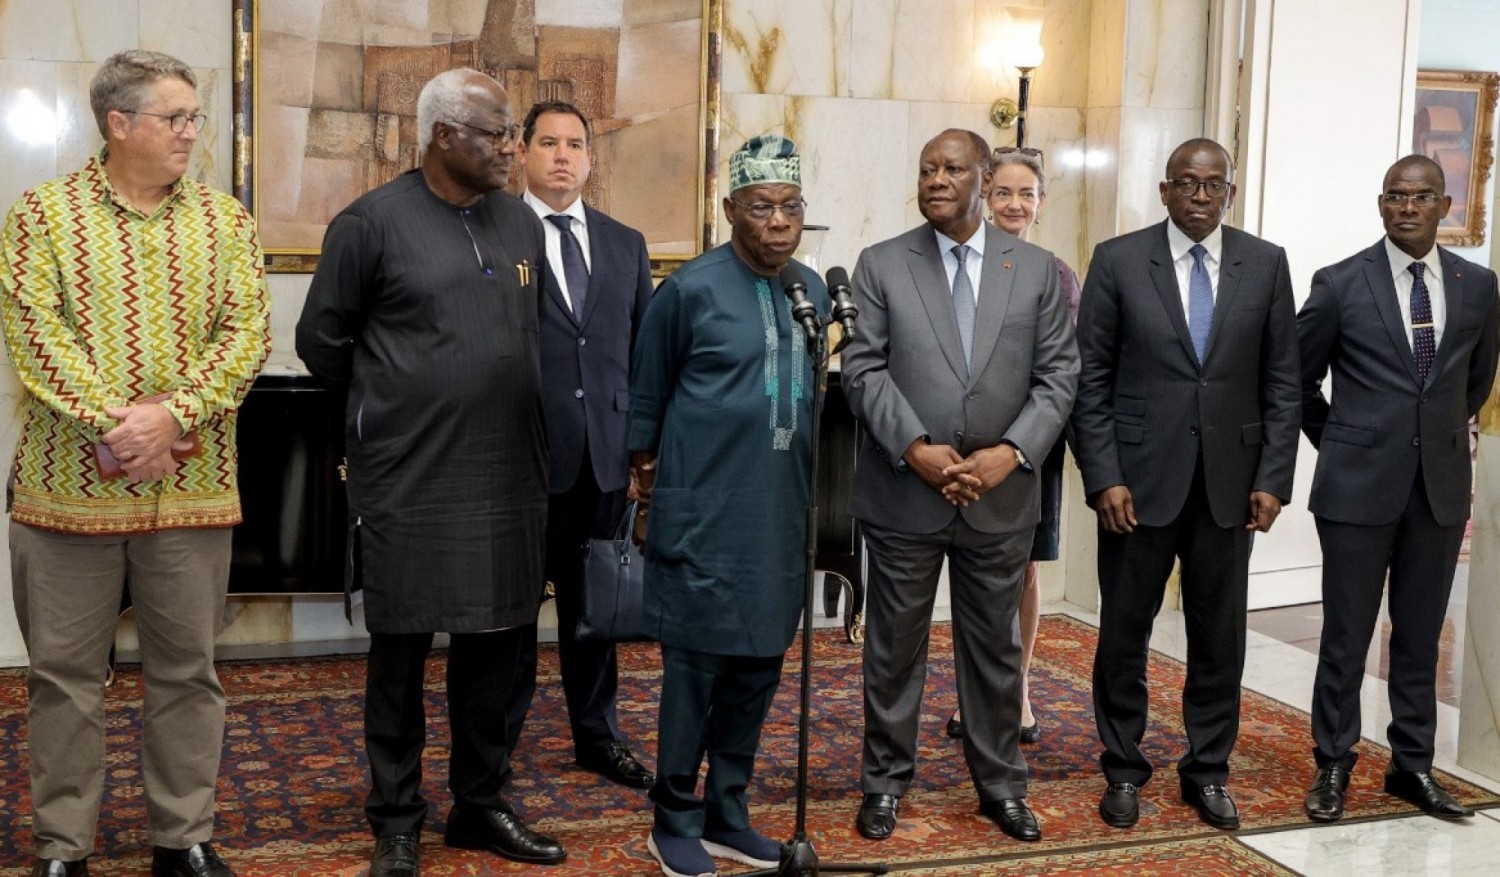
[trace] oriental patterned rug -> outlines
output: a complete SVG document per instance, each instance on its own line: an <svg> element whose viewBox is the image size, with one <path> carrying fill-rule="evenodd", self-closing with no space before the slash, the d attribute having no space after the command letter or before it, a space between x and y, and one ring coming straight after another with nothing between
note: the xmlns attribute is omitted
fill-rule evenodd
<svg viewBox="0 0 1500 877"><path fill-rule="evenodd" d="M1044 823L1042 843L1018 845L980 816L958 743L943 736L943 724L956 703L949 626L935 626L917 778L904 803L900 830L884 844L865 841L854 832L861 733L860 650L832 631L816 635L809 832L823 863L884 861L906 874L1095 873L1126 862L1135 873L1284 874L1281 868L1203 824L1177 798L1173 763L1184 747L1178 703L1184 667L1154 652L1151 659L1152 726L1144 747L1160 772L1142 794L1142 821L1130 832L1106 828L1094 812L1102 788L1089 692L1095 630L1066 616L1044 617L1031 688L1044 732L1041 744L1025 749L1032 771L1031 803ZM360 875L372 846L361 811L367 777L362 748L363 659L361 657L221 663L229 710L220 782L217 845L242 877ZM651 814L644 793L619 788L573 766L554 648L544 647L537 700L516 760L510 798L534 826L565 843L569 861L534 873L622 877L659 874L644 847ZM1248 691L1230 780L1247 832L1305 825L1300 799L1311 771L1307 714ZM146 873L148 856L138 753L142 683L137 669L125 668L108 696L109 767L94 870L107 874ZM25 875L31 844L26 768L24 676L7 670L0 679L0 876ZM450 797L445 790L448 730L443 711L441 652L428 665L429 745L426 752L424 794L434 807L421 846L426 875L527 873L528 869L485 854L445 849L440 839ZM751 801L758 827L775 838L791 836L795 814L797 672L795 646L768 724ZM645 761L651 761L660 664L655 647L636 645L621 648L620 724ZM1351 789L1348 823L1415 813L1414 808L1379 791L1385 750L1365 742ZM1477 807L1500 803L1500 796L1446 775L1443 782L1462 800Z"/></svg>

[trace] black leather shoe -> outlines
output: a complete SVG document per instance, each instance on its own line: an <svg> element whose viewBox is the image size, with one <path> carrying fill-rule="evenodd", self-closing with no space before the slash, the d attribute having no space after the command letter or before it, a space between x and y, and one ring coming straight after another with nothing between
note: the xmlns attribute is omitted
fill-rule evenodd
<svg viewBox="0 0 1500 877"><path fill-rule="evenodd" d="M488 851L517 862L551 865L563 862L566 857L565 849L557 841L531 830L517 815L509 810L461 806L455 805L449 814L444 841L450 847Z"/></svg>
<svg viewBox="0 0 1500 877"><path fill-rule="evenodd" d="M87 858L71 861L66 861L57 859L39 858L35 863L31 872L31 877L85 877L89 874Z"/></svg>
<svg viewBox="0 0 1500 877"><path fill-rule="evenodd" d="M1444 789L1437 782L1428 771L1404 771L1389 769L1385 775L1384 788L1386 792L1417 806L1425 813L1436 818L1452 820L1469 818L1475 815L1473 810L1460 804Z"/></svg>
<svg viewBox="0 0 1500 877"><path fill-rule="evenodd" d="M901 796L886 794L868 793L864 795L856 822L856 828L863 837L873 840L883 840L889 838L896 828Z"/></svg>
<svg viewBox="0 0 1500 877"><path fill-rule="evenodd" d="M151 877L234 877L232 870L217 854L209 842L203 842L184 849L175 849L157 846L152 849Z"/></svg>
<svg viewBox="0 0 1500 877"><path fill-rule="evenodd" d="M1098 809L1102 820L1109 826L1117 828L1130 828L1137 823L1139 816L1139 788L1134 784L1123 782L1109 783L1100 801Z"/></svg>
<svg viewBox="0 0 1500 877"><path fill-rule="evenodd" d="M1222 785L1193 786L1183 782L1181 789L1183 802L1194 807L1202 821L1217 829L1233 830L1240 828L1240 820L1237 808L1226 788Z"/></svg>
<svg viewBox="0 0 1500 877"><path fill-rule="evenodd" d="M586 756L578 757L577 762L580 767L599 774L620 785L640 789L648 789L655 783L655 775L638 762L626 744L615 740L602 749Z"/></svg>
<svg viewBox="0 0 1500 877"><path fill-rule="evenodd" d="M1028 726L1020 726L1019 738L1021 743L1026 744L1035 744L1040 742L1041 736L1041 730L1038 722Z"/></svg>
<svg viewBox="0 0 1500 877"><path fill-rule="evenodd" d="M383 835L378 838L367 877L419 877L418 845L420 836L414 832Z"/></svg>
<svg viewBox="0 0 1500 877"><path fill-rule="evenodd" d="M999 826L1004 833L1020 841L1032 842L1041 840L1041 830L1037 819L1024 798L994 800L980 802L980 812Z"/></svg>
<svg viewBox="0 0 1500 877"><path fill-rule="evenodd" d="M945 727L945 732L947 737L955 739L960 739L964 736L965 730L963 721L955 715L949 718Z"/></svg>
<svg viewBox="0 0 1500 877"><path fill-rule="evenodd" d="M1333 822L1342 817L1345 811L1345 797L1350 779L1350 768L1338 765L1317 770L1311 787L1304 798L1304 810L1309 819L1319 822Z"/></svg>

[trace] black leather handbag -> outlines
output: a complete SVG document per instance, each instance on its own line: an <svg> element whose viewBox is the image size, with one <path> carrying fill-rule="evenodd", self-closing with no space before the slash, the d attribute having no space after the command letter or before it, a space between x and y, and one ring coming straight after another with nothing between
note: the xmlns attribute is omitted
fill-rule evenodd
<svg viewBox="0 0 1500 877"><path fill-rule="evenodd" d="M610 538L589 540L586 551L575 639L587 642L625 642L654 640L644 629L642 617L644 562L630 535L639 504L631 502Z"/></svg>

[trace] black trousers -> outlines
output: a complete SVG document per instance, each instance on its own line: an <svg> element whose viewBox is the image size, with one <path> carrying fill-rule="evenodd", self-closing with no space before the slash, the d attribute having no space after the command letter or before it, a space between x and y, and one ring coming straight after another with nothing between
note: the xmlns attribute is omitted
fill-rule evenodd
<svg viewBox="0 0 1500 877"><path fill-rule="evenodd" d="M1241 678L1244 664L1247 593L1251 532L1240 526L1221 528L1214 522L1205 491L1201 460L1184 506L1173 523L1162 527L1139 527L1124 536L1099 529L1100 632L1093 673L1093 695L1097 727L1104 748L1100 764L1108 781L1144 785L1154 770L1140 748L1148 715L1147 656L1154 619L1160 609L1174 560L1181 559L1181 593L1188 645L1187 673L1181 703L1189 749L1177 763L1181 782L1195 786L1225 783L1239 724Z"/></svg>
<svg viewBox="0 0 1500 877"><path fill-rule="evenodd" d="M620 738L616 708L618 682L615 644L577 641L574 637L579 612L585 548L588 538L608 536L626 506L624 490L601 493L594 475L590 453L586 445L578 479L569 490L549 497L545 570L547 580L553 583L558 623L560 670L576 757L588 757ZM518 744L536 688L537 652L537 629L535 623L526 626L508 708L506 736L512 750Z"/></svg>
<svg viewBox="0 0 1500 877"><path fill-rule="evenodd" d="M1361 734L1360 695L1366 659L1389 574L1390 633L1388 691L1392 720L1386 732L1394 766L1402 771L1431 770L1436 726L1435 678L1442 630L1465 527L1461 524L1443 526L1434 519L1419 467L1405 510L1395 522L1378 526L1362 526L1315 518L1323 553L1324 618L1311 714L1317 766L1353 766L1357 756L1352 750Z"/></svg>
<svg viewBox="0 0 1500 877"><path fill-rule="evenodd" d="M426 740L424 689L425 666L434 634L372 634L367 666L365 739L373 783L366 801L366 816L376 836L421 830L428 805L421 795L421 756ZM522 638L520 627L498 631L451 635L446 681L451 731L449 786L456 803L496 809L509 808L501 792L510 775L510 749L505 736L505 709Z"/></svg>

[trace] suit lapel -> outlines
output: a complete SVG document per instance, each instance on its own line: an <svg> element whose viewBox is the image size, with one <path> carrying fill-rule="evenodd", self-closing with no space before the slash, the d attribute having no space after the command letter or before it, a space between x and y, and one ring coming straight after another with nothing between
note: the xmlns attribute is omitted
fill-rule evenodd
<svg viewBox="0 0 1500 877"><path fill-rule="evenodd" d="M1382 241L1366 252L1364 271L1374 304L1384 325L1397 358L1401 361L1414 384L1421 384L1407 331L1402 317L1389 261Z"/></svg>
<svg viewBox="0 0 1500 877"><path fill-rule="evenodd" d="M958 378L967 383L969 370L964 355L951 293L941 255L938 250L934 229L929 223L916 230L916 238L909 249L908 263L915 288L928 316L945 357Z"/></svg>
<svg viewBox="0 0 1500 877"><path fill-rule="evenodd" d="M1463 277L1459 261L1446 250L1439 248L1439 255L1443 278L1446 312L1443 336L1435 353L1433 366L1428 375L1429 383L1435 379L1447 360L1448 354L1458 333L1454 331L1462 314L1463 300Z"/></svg>
<svg viewBox="0 0 1500 877"><path fill-rule="evenodd" d="M1157 227L1156 241L1149 256L1151 264L1149 272L1163 307L1175 330L1184 351L1190 361L1197 364L1197 357L1187 323L1174 265L1164 223Z"/></svg>
<svg viewBox="0 0 1500 877"><path fill-rule="evenodd" d="M993 352L1003 325L1014 286L1016 273L1011 260L1015 247L1013 238L991 226L986 228L985 251L983 258L970 372L970 382L983 372L988 360Z"/></svg>
<svg viewBox="0 0 1500 877"><path fill-rule="evenodd" d="M1232 234L1230 229L1226 228L1222 231L1218 288L1215 292L1215 300L1208 346L1209 356L1215 348L1218 337L1232 307L1239 288L1243 266L1238 242Z"/></svg>
<svg viewBox="0 0 1500 877"><path fill-rule="evenodd" d="M582 315L576 319L581 329L586 327L595 309L598 297L597 293L602 292L601 286L593 283L593 278L607 276L604 267L607 257L607 247L602 227L605 225L601 215L585 204L585 220L589 237L589 268L590 282Z"/></svg>

